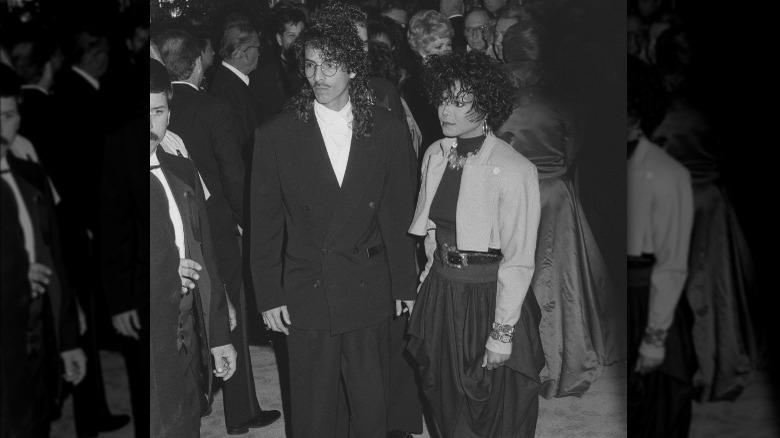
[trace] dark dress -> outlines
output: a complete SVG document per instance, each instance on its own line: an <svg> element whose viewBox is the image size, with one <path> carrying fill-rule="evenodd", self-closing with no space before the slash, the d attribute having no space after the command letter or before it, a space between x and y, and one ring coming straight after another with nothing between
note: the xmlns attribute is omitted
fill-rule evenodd
<svg viewBox="0 0 780 438"><path fill-rule="evenodd" d="M628 353L629 357L628 388L628 423L632 438L684 438L688 436L692 410L691 402L692 392L691 378L696 368L696 360L693 350L693 343L690 332L693 321L693 316L686 297L682 295L675 309L674 320L667 333L665 359L656 371L642 375L634 371L633 365L637 363L639 348L647 325L652 268L656 259L651 255L644 255L640 257L629 257L627 270L628 278Z"/></svg>
<svg viewBox="0 0 780 438"><path fill-rule="evenodd" d="M748 298L755 282L755 270L748 246L721 179L720 168L723 145L709 121L692 106L680 100L673 105L653 135L654 141L689 170L691 175L695 208L685 295L695 315L692 334L699 367L693 379L697 397L699 401L735 400L752 379L757 360L757 348L750 314L748 308Z"/></svg>
<svg viewBox="0 0 780 438"><path fill-rule="evenodd" d="M601 376L604 366L625 359L625 302L620 299L609 277L605 263L574 188L572 167L575 153L576 135L572 120L557 103L544 96L540 89L528 87L520 90L516 98L517 107L496 134L534 164L538 170L541 210L532 287L542 311L540 330L546 364L541 373L542 389L540 394L546 398L582 395Z"/></svg>
<svg viewBox="0 0 780 438"><path fill-rule="evenodd" d="M443 438L460 437L534 437L538 412L539 372L543 365L538 327L541 316L534 294L530 292L526 295L512 341L512 354L504 366L492 371L482 367L485 346L495 314L498 263L453 268L445 265L437 251L430 272L421 286L409 324L410 341L408 349L418 364L422 380L422 390L431 407L436 428ZM437 243L456 247L455 216L462 172L447 167L431 206L430 217L437 225ZM480 146L484 137L471 142L461 140L457 153L464 154Z"/></svg>

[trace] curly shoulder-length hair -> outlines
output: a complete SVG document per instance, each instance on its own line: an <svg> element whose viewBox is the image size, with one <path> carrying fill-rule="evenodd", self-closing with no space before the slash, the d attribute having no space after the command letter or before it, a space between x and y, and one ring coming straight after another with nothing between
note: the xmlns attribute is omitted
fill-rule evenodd
<svg viewBox="0 0 780 438"><path fill-rule="evenodd" d="M480 51L453 51L446 54L430 56L422 72L422 79L429 102L435 106L451 101L466 95L471 96L472 108L472 120L486 119L487 124L492 131L498 130L513 111L515 90L508 74L499 63Z"/></svg>
<svg viewBox="0 0 780 438"><path fill-rule="evenodd" d="M319 51L323 61L336 63L343 69L356 75L349 81L348 92L352 107L353 119L352 130L355 137L367 136L371 134L373 126L372 108L374 100L374 96L369 84L370 71L368 58L363 48L363 43L353 25L347 26L321 22L305 30L293 45L301 74L305 78L305 52L307 48ZM287 105L286 109L295 113L294 118L309 122L313 114L313 104L315 97L313 90L307 82Z"/></svg>

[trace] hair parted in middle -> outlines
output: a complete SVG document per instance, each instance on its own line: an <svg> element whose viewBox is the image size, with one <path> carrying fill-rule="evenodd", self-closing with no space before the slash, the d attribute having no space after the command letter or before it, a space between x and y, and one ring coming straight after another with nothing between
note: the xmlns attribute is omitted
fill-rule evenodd
<svg viewBox="0 0 780 438"><path fill-rule="evenodd" d="M493 131L499 129L513 111L515 91L511 79L500 63L488 55L478 51L453 51L440 55L430 55L422 72L422 80L429 102L435 106L451 101L463 95L470 95L472 99L472 113L475 121L485 118L489 127ZM456 95L456 85L461 86Z"/></svg>
<svg viewBox="0 0 780 438"><path fill-rule="evenodd" d="M375 95L369 85L370 69L367 55L363 48L363 43L354 26L343 26L339 23L315 21L314 25L304 30L293 45L301 74L305 77L305 53L307 48L319 51L323 61L335 63L342 69L350 73L354 73L356 77L349 79L348 92L353 114L352 130L355 137L367 136L371 134L373 126L372 109ZM315 97L312 87L307 81L295 96L289 100L286 110L294 111L294 117L308 123L313 116L313 104Z"/></svg>

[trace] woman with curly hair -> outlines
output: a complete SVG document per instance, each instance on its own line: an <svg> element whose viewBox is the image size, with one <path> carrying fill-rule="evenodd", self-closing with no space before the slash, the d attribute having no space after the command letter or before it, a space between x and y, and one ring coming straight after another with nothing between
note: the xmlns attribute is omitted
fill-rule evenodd
<svg viewBox="0 0 780 438"><path fill-rule="evenodd" d="M483 53L472 51L430 56L422 75L430 102L438 107L438 115L446 138L432 144L423 158L421 187L415 216L409 231L412 235L424 236L427 260L409 327L411 338L408 348L418 364L424 393L431 406L437 429L442 437L534 437L538 411L539 375L544 359L539 333L540 310L534 295L529 289L534 270L534 256L540 212L539 185L534 165L493 134L513 111L513 89L510 80L499 64Z"/></svg>

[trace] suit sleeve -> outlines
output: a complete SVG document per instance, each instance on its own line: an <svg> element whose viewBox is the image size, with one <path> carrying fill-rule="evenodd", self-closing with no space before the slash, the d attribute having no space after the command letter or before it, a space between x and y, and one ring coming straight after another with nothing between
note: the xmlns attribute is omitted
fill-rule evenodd
<svg viewBox="0 0 780 438"><path fill-rule="evenodd" d="M211 286L210 306L208 314L209 322L209 343L211 347L223 346L231 343L227 300L225 290L221 281L216 261L208 216L205 204L205 198L198 172L193 162L191 160L193 170L191 185L194 189L198 206L198 219L200 223L200 230L202 237L203 256Z"/></svg>
<svg viewBox="0 0 780 438"><path fill-rule="evenodd" d="M284 204L279 171L278 155L275 150L275 139L265 128L259 128L255 135L255 151L253 157L250 191L250 228L251 242L249 246L251 273L259 313L282 306L286 304L284 291L282 285L282 252L285 229Z"/></svg>
<svg viewBox="0 0 780 438"><path fill-rule="evenodd" d="M384 242L387 249L392 285L392 293L395 300L415 300L416 292L414 239L406 233L412 221L414 210L414 198L415 186L414 179L409 173L411 157L409 153L408 134L398 118L392 116L390 125L391 130L385 137L389 139L391 143L387 151L388 157L388 163L386 169L386 182L383 195L383 200L380 205L379 220Z"/></svg>
<svg viewBox="0 0 780 438"><path fill-rule="evenodd" d="M237 222L241 225L243 220L244 166L238 128L231 109L225 104L220 106L212 123L213 129L210 130L212 136L211 140L219 169L220 178L225 196Z"/></svg>
<svg viewBox="0 0 780 438"><path fill-rule="evenodd" d="M522 304L530 286L535 266L535 254L538 228L541 210L537 170L533 167L533 171L524 172L515 180L508 180L500 192L498 216L501 247L503 258L499 264L497 286L497 293L495 313L495 323L514 326L520 318ZM511 354L512 344L488 338L486 348L498 353Z"/></svg>

